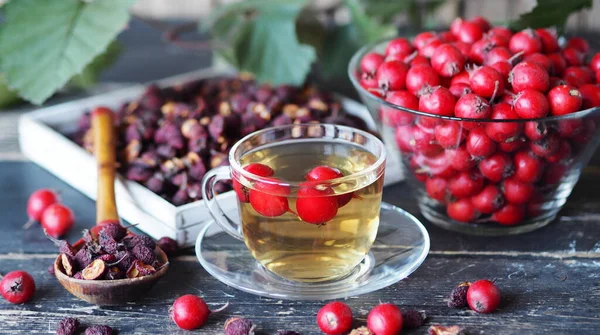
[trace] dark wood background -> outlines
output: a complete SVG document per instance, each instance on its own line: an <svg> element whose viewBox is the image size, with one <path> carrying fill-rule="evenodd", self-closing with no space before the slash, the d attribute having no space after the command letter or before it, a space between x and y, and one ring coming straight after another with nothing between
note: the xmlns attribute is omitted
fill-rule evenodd
<svg viewBox="0 0 600 335"><path fill-rule="evenodd" d="M431 236L431 253L421 267L407 279L380 291L347 299L354 312L357 325L364 324L369 309L380 302L393 302L402 308L425 311L429 317L427 324L463 325L473 334L600 334L600 208L600 161L596 156L593 163L587 167L568 202L554 223L535 232L516 236L488 238L463 235L446 231L424 222ZM82 229L92 226L95 218L95 203L35 165L23 160L16 147L16 138L9 131L0 133L0 214L0 273L22 268L33 275L37 285L36 295L28 304L12 306L0 298L0 334L53 334L60 319L67 316L76 316L85 324L107 324L118 330L119 334L221 334L224 320L233 315L248 317L258 324L258 334L275 334L278 329L296 330L302 334L320 334L315 322L316 311L325 303L318 301L293 302L261 298L232 289L214 279L204 271L190 249L175 259L166 277L143 300L120 307L100 308L80 301L68 294L46 270L57 253L37 225L27 231L20 228L26 220L25 206L28 195L37 188L48 187L61 190L61 197L75 212L78 222L67 238L75 241ZM127 51L103 79L108 82L148 81L209 65L210 57L206 52L193 53L162 45L159 32L135 20L120 38L127 46ZM481 278L496 279L503 295L502 303L498 311L489 315L478 315L471 311L447 308L445 300L452 288L461 281ZM193 332L180 331L169 318L168 308L178 296L191 293L202 296L213 309L228 301L232 304L225 312L212 316L204 329ZM421 218L407 184L401 183L385 189L383 200L402 207ZM0 116L1 129L13 129L21 108ZM425 326L406 334L426 334ZM347 84L342 90L352 93Z"/></svg>

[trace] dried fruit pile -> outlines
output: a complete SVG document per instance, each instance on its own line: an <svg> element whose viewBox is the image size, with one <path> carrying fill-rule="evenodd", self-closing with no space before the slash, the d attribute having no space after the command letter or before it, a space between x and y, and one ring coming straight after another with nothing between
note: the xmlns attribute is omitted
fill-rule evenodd
<svg viewBox="0 0 600 335"><path fill-rule="evenodd" d="M156 86L149 86L139 99L124 104L116 111L117 119L118 144L120 171L127 179L139 182L175 205L181 205L201 198L200 183L206 171L212 168L228 164L227 155L234 143L247 134L266 127L315 121L347 125L362 129L366 128L364 121L342 111L340 103L328 94L318 91L312 86L301 87L257 85L252 79L241 76L237 78L219 78L203 80L175 87L161 89ZM90 116L88 112L79 120L79 131L68 136L91 152L93 147L90 125ZM229 186L222 183L220 192L229 190Z"/></svg>
<svg viewBox="0 0 600 335"><path fill-rule="evenodd" d="M156 241L147 236L129 234L127 229L116 223L104 225L96 234L89 231L84 232L84 243L78 250L63 240L57 240L49 236L59 248L62 269L65 274L76 279L93 280L111 280L140 277L153 274L163 265L155 256Z"/></svg>
<svg viewBox="0 0 600 335"><path fill-rule="evenodd" d="M505 225L513 225L541 214L542 197L556 188L570 168L577 168L574 161L589 142L596 129L596 121L579 117L540 122L520 120L543 118L547 116L563 116L600 105L600 52L591 57L589 44L580 37L569 38L562 46L553 29L526 30L515 32L503 27L492 27L484 18L475 18L469 21L458 18L452 24L449 31L420 33L412 41L402 38L391 40L382 54L370 52L361 59L358 77L361 87L394 105L439 116L475 119L484 121L453 121L425 115L421 116L386 106L380 109L381 120L387 126L395 128L395 138L406 164L418 180L424 183L427 196L444 205L449 217L460 222L492 221ZM515 120L511 122L488 122L491 120Z"/></svg>

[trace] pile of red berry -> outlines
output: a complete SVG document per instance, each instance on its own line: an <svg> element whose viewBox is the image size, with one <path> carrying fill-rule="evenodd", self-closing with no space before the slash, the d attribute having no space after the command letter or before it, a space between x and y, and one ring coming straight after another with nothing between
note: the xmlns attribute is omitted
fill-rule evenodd
<svg viewBox="0 0 600 335"><path fill-rule="evenodd" d="M259 177L263 177L267 181L255 181L251 188L246 187L238 180L234 178L233 187L240 202L249 203L258 214L267 217L277 217L289 212L299 217L302 221L312 224L321 225L331 220L337 215L338 209L349 203L355 196L351 193L336 195L334 189L327 182L344 176L340 170L327 166L318 166L312 169L305 177L305 181L300 183L296 196L296 213L290 209L288 200L291 195L290 187L283 181L275 177L275 171L269 166L258 163L247 164L243 169Z"/></svg>
<svg viewBox="0 0 600 335"><path fill-rule="evenodd" d="M484 18L478 17L471 20L455 19L448 32L421 32L412 41L399 37L388 42L384 54L369 51L361 60L357 76L361 86L372 94L395 106L382 105L379 111L381 120L385 126L394 128L396 144L403 153L403 160L416 179L424 183L427 196L446 206L448 217L461 222L473 222L486 215L480 222L492 221L505 225L513 225L541 214L542 193L550 197L563 178L577 162L596 130L595 113L570 114L600 105L600 52L589 58L590 47L584 39L575 37L562 41L553 29L526 29L515 33L506 27L492 27ZM424 112L417 115L407 110ZM552 119L541 119L549 116L557 116Z"/></svg>

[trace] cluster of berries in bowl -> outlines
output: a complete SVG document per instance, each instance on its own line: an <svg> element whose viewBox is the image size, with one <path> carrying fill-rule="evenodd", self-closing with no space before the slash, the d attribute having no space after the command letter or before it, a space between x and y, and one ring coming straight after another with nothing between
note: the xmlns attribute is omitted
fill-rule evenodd
<svg viewBox="0 0 600 335"><path fill-rule="evenodd" d="M345 206L354 198L361 198L353 193L336 194L330 182L331 181L345 176L339 169L323 165L315 167L306 174L305 181L299 184L295 196L295 212L291 207L289 200L292 195L292 190L286 182L274 177L275 171L269 166L259 163L246 164L243 169L257 177L267 179L263 181L255 181L251 187L244 185L249 183L247 178L240 176L234 177L233 187L238 199L242 203L249 203L258 214L267 217L278 217L288 213L296 216L304 222L317 225L322 225L335 218L339 209ZM244 184L239 180L245 180Z"/></svg>
<svg viewBox="0 0 600 335"><path fill-rule="evenodd" d="M409 180L417 191L419 206L424 216L433 222L446 228L470 233L491 235L529 231L549 223L566 200L599 141L596 129L600 113L600 53L592 54L588 43L580 37L560 38L552 28L528 29L516 32L504 27L492 27L484 18L478 17L470 20L456 19L448 31L419 33L413 39L397 38L363 48L353 58L349 67L351 79L369 110L380 119L384 141L396 144Z"/></svg>

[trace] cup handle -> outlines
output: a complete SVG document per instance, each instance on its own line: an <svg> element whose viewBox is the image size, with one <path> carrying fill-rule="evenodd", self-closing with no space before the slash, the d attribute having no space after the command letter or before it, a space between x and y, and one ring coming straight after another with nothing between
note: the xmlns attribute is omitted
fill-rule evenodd
<svg viewBox="0 0 600 335"><path fill-rule="evenodd" d="M228 166L221 166L207 172L203 179L201 188L204 202L215 221L226 233L239 240L243 241L243 237L239 230L240 224L230 219L222 209L217 200L214 193L214 188L217 182L225 180L231 180L230 167Z"/></svg>

